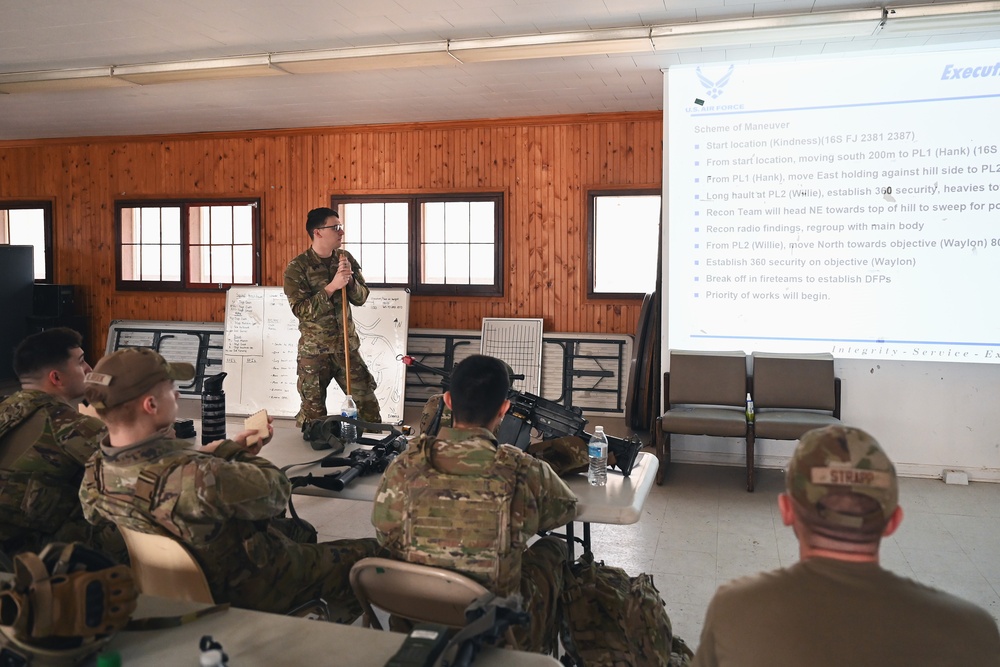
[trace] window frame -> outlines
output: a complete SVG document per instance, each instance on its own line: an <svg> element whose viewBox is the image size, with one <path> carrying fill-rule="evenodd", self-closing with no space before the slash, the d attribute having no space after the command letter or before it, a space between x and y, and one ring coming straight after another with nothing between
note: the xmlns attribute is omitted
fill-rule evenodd
<svg viewBox="0 0 1000 667"><path fill-rule="evenodd" d="M55 280L55 263L53 243L53 201L49 200L0 200L0 209L7 210L30 209L43 209L43 227L44 245L43 250L45 257L45 274L43 278L33 280L37 284L53 284Z"/></svg>
<svg viewBox="0 0 1000 667"><path fill-rule="evenodd" d="M587 191L587 298L592 299L643 299L646 293L642 292L595 292L595 272L596 250L595 246L596 230L596 198L602 197L653 196L659 196L661 200L660 217L659 224L661 242L662 240L662 210L663 192L661 187L643 187L626 189L591 189Z"/></svg>
<svg viewBox="0 0 1000 667"><path fill-rule="evenodd" d="M170 199L166 198L115 200L116 289L120 291L205 292L224 292L233 286L258 286L262 275L261 222L261 199L257 197L228 197L222 198L199 197L193 198ZM190 274L190 254L192 246L190 236L190 209L205 206L241 206L250 205L252 213L252 283L210 283L192 282ZM180 236L181 240L180 265L181 280L176 281L123 280L124 259L123 255L122 210L128 208L160 208L164 207L180 207Z"/></svg>
<svg viewBox="0 0 1000 667"><path fill-rule="evenodd" d="M504 296L503 268L505 225L504 205L505 193L497 191L482 192L411 193L371 194L344 194L331 196L331 206L340 216L344 215L343 206L347 204L384 203L408 203L408 244L407 253L409 278L407 283L386 283L366 280L371 287L407 288L411 294L429 296ZM423 204L434 202L478 202L491 201L495 208L493 259L494 263L493 284L439 284L422 282L420 273L421 263L421 212Z"/></svg>

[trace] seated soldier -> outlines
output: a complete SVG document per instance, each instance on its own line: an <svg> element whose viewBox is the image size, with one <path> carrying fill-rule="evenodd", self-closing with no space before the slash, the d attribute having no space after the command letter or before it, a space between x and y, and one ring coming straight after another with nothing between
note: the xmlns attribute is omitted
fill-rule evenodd
<svg viewBox="0 0 1000 667"><path fill-rule="evenodd" d="M176 418L178 393L173 381L193 378L194 370L190 364L170 364L153 350L133 348L107 355L86 378L86 396L107 424L109 435L88 464L80 491L85 516L92 522L104 517L138 531L172 535L191 549L203 567L215 600L251 609L280 613L321 596L330 604L332 619L349 623L361 613L348 581L349 569L361 558L375 555L378 544L372 538L305 545L291 540L277 526L289 500L290 484L283 472L257 454L273 433L251 445L246 444L251 431L195 449L166 435Z"/></svg>
<svg viewBox="0 0 1000 667"><path fill-rule="evenodd" d="M786 470L786 490L777 497L782 523L792 527L799 544L799 562L785 568L740 579L721 586L708 606L700 642L693 664L704 667L793 665L828 666L857 665L950 665L966 667L1000 665L1000 632L989 612L965 600L897 575L879 566L880 540L893 534L904 518L898 502L898 482L894 466L877 441L861 429L833 426L809 431L801 437Z"/></svg>
<svg viewBox="0 0 1000 667"><path fill-rule="evenodd" d="M69 404L83 397L85 375L92 369L85 360L80 333L60 326L27 337L14 352L13 366L23 388L0 403L0 547L10 557L21 551L39 552L47 543L79 541L106 554L119 562L127 562L127 552L121 536L113 524L103 521L94 527L83 518L78 492L86 462L97 449L106 431L100 420L81 414Z"/></svg>
<svg viewBox="0 0 1000 667"><path fill-rule="evenodd" d="M382 478L376 497L372 519L378 540L396 559L455 570L476 580L501 597L520 592L531 618L530 627L515 627L515 636L521 649L544 652L554 649L558 635L558 609L567 571L566 543L553 537L542 538L529 547L528 542L535 534L561 526L575 519L577 499L548 464L512 446L499 444L493 434L508 408L509 377L503 363L493 357L471 355L456 366L444 400L453 413L453 426L440 429L437 437L422 435L392 462Z"/></svg>
<svg viewBox="0 0 1000 667"><path fill-rule="evenodd" d="M561 478L586 470L589 464L588 453L588 443L582 436L565 434L560 436L541 440L534 440L527 444L525 451L549 463ZM418 434L436 436L441 428L448 428L452 426L453 417L451 408L446 404L443 393L432 395L425 403L418 425ZM607 455L609 468L616 467L628 477L642 444L638 437L628 439L610 438ZM514 379L523 379L523 376L515 375L513 369L507 364L501 361L508 374L509 384L513 385ZM571 417L577 417L577 413L556 404L558 410L566 410ZM510 390L507 396L512 397L517 392ZM494 434L500 436L498 431L494 429ZM516 444L508 441L502 444ZM499 421L496 429L500 429Z"/></svg>

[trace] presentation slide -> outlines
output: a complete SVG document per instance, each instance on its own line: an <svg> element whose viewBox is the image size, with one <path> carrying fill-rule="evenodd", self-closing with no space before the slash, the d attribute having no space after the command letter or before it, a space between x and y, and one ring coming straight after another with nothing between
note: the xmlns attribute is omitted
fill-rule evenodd
<svg viewBox="0 0 1000 667"><path fill-rule="evenodd" d="M834 357L996 363L1000 360L1000 313L993 296L1000 284L1000 48L835 58L733 62L671 67L665 74L665 203L669 348L682 349L833 353Z"/></svg>

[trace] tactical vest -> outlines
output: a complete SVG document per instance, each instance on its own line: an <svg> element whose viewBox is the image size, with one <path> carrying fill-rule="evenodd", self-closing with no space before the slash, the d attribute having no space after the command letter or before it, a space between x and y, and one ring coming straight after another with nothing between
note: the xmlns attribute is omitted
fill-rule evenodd
<svg viewBox="0 0 1000 667"><path fill-rule="evenodd" d="M42 471L28 471L0 470L0 523L45 533L54 533L71 517L80 515L79 502L76 489L67 486L66 481ZM48 394L39 393L18 404L8 407L0 416L0 442L32 417L53 400ZM16 445L18 450L7 449L4 453L4 459L12 464L36 443L31 439L26 437L22 442L8 443L8 447Z"/></svg>
<svg viewBox="0 0 1000 667"><path fill-rule="evenodd" d="M467 475L444 473L434 467L431 461L434 438L422 438L415 443L421 454L404 502L403 555L408 562L461 571L502 597L519 590L521 551L512 549L511 524L511 509L516 483L517 449L504 445L500 446L491 465Z"/></svg>
<svg viewBox="0 0 1000 667"><path fill-rule="evenodd" d="M251 572L268 566L281 556L281 541L268 534L267 521L254 522L235 519L224 522L212 522L198 525L186 524L183 530L173 519L174 501L183 489L173 487L180 484L183 476L167 474L177 465L184 465L191 453L187 450L178 450L156 461L155 468L147 467L139 473L133 488L125 490L114 490L105 482L103 461L96 456L88 461L85 472L85 485L88 481L100 492L98 506L114 523L143 532L166 534L183 542L194 551L205 572L216 602L227 602L226 586L236 585Z"/></svg>

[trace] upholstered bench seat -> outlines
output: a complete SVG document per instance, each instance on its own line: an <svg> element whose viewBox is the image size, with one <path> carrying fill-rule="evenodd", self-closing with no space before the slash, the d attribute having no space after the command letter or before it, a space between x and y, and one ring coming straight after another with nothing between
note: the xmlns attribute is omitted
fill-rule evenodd
<svg viewBox="0 0 1000 667"><path fill-rule="evenodd" d="M669 409L660 418L663 431L675 434L702 435L708 433L718 436L742 437L746 435L747 427L745 412L743 408L724 407L676 406Z"/></svg>

